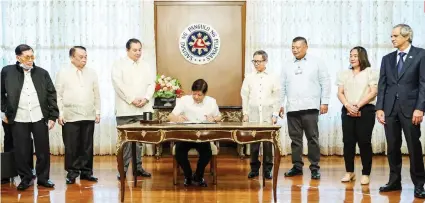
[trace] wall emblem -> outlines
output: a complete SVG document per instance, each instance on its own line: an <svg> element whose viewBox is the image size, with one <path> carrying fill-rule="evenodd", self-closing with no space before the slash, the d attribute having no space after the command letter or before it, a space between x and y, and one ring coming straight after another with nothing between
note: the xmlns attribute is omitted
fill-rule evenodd
<svg viewBox="0 0 425 203"><path fill-rule="evenodd" d="M200 23L196 24L192 24L184 29L180 36L179 43L180 52L185 59L191 63L200 65L209 63L209 62L213 61L218 54L220 49L220 38L218 33L212 26L205 24Z"/></svg>

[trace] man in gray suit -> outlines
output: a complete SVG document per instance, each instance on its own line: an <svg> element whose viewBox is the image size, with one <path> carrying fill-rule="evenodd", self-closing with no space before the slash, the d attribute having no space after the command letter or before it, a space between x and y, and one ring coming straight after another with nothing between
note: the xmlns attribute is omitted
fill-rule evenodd
<svg viewBox="0 0 425 203"><path fill-rule="evenodd" d="M425 194L423 186L425 182L425 176L421 142L419 139L421 135L420 124L423 118L425 106L425 50L411 45L413 37L413 32L410 26L403 24L399 24L394 27L392 31L391 38L393 45L397 50L387 55L382 58L378 88L378 92L376 108L378 121L384 125L388 148L387 155L390 168L390 176L387 184L379 188L379 192L385 192L401 190L401 176L402 158L401 156L402 134L403 129L408 147L410 162L410 168L411 178L415 186L414 192L414 196L418 198L425 198Z"/></svg>

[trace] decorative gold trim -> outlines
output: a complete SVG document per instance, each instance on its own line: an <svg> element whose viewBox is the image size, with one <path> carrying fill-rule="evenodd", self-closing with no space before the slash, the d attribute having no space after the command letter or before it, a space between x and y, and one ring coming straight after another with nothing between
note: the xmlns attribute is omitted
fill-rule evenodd
<svg viewBox="0 0 425 203"><path fill-rule="evenodd" d="M232 141L236 142L235 143L244 145L245 144L249 144L261 142L272 142L273 144L273 140L271 139L263 139L248 141L244 142L238 141L240 140L233 139Z"/></svg>
<svg viewBox="0 0 425 203"><path fill-rule="evenodd" d="M208 142L221 141L225 140L228 141L232 141L238 144L249 144L259 142L271 142L275 144L279 150L280 154L283 155L282 147L280 141L280 135L279 130L264 130L260 131L254 130L251 131L251 135L254 139L259 133L263 133L265 132L270 133L269 139L256 139L249 141L242 141L244 142L238 140L238 131L242 131L245 132L250 130L208 130L211 132L220 132L229 133L229 136L212 139L200 139L202 134L202 130L168 130L148 131L144 130L140 132L140 131L134 131L118 130L118 138L116 146L117 152L125 143L130 142L138 142L152 144L157 144L168 141L174 141L197 142L195 143L204 142ZM128 133L133 133L135 132L139 132L143 138L150 132L159 133L160 137L158 141L154 142L141 140L129 140L127 134ZM167 132L172 132L174 133L179 131L184 132L195 132L198 139L175 138L175 137L168 139L167 136Z"/></svg>
<svg viewBox="0 0 425 203"><path fill-rule="evenodd" d="M208 139L204 140L198 139L194 140L196 139L183 139L185 138L177 139L173 138L169 139L165 139L161 142L174 141L191 142L207 142L224 141L235 141L230 137L226 137L228 138L224 138Z"/></svg>
<svg viewBox="0 0 425 203"><path fill-rule="evenodd" d="M121 134L122 134L120 130L117 130L117 136L116 149L116 153L117 155L120 148L121 144Z"/></svg>
<svg viewBox="0 0 425 203"><path fill-rule="evenodd" d="M278 148L281 156L285 155L283 154L283 150L281 145L280 136L280 131L278 130L276 131L274 131L274 142Z"/></svg>

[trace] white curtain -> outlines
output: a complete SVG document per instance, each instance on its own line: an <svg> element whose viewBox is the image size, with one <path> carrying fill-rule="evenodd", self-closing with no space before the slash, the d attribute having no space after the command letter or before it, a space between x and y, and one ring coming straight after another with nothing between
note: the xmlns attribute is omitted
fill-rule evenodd
<svg viewBox="0 0 425 203"><path fill-rule="evenodd" d="M13 0L2 0L0 4L0 48L1 66L16 63L14 50L17 45L24 43L33 47L36 56L35 63L50 72L51 80L55 80L56 74L63 64L69 63L68 50L75 45L81 45L87 47L88 57L88 66L96 70L99 78L101 98L101 123L95 126L94 141L94 153L100 155L115 154L117 137L115 116L114 114L115 96L111 81L111 66L114 61L126 55L125 43L131 38L139 38L143 44L143 58L156 70L154 31L154 9L153 0L125 0L114 0L110 1L98 0L61 1L51 0L35 1ZM56 125L54 129L50 131L50 148L52 154L64 154L64 149L60 126ZM1 147L3 148L3 138L4 133L2 128L0 136ZM147 147L146 153L152 155L152 147Z"/></svg>
<svg viewBox="0 0 425 203"><path fill-rule="evenodd" d="M250 62L253 52L261 48L269 53L269 62L267 67L273 70L278 74L285 67L284 62L293 58L291 51L291 45L293 37L302 36L308 40L309 46L308 52L322 59L329 71L331 77L332 91L328 114L320 116L319 126L321 153L325 155L343 154L342 132L340 114L342 106L336 96L337 88L335 81L336 75L340 71L349 67L349 50L355 46L362 46L366 48L373 68L379 69L382 57L393 50L390 38L392 27L397 24L402 23L410 24L414 31L413 46L425 48L425 31L424 2L416 0L404 1L400 0L394 1L376 1L310 0L306 1L282 0L247 0L246 45L246 73L252 72L253 67ZM386 147L384 130L382 126L376 122L372 137L373 153L385 153ZM287 132L287 121L284 119L280 121L282 125L281 136L285 155L291 152L290 145L291 141ZM403 138L402 152L407 154L407 146ZM304 153L307 153L306 141L304 137ZM425 135L420 138L424 147ZM422 125L422 133L425 133L424 125Z"/></svg>

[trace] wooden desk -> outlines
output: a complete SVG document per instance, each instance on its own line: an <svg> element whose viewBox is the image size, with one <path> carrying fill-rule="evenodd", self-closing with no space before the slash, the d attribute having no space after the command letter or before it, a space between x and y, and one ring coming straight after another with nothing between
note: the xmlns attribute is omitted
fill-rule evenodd
<svg viewBox="0 0 425 203"><path fill-rule="evenodd" d="M219 110L222 117L222 122L242 122L243 118L242 111L242 107L240 106L219 106ZM168 117L169 115L172 111L174 107L158 106L153 106L154 109L153 120L163 122L167 122L169 121ZM155 145L154 149L155 151L154 155L159 160L162 155L164 143L158 145ZM237 152L241 159L242 159L246 156L244 152L244 149L246 145L237 145Z"/></svg>
<svg viewBox="0 0 425 203"><path fill-rule="evenodd" d="M120 174L121 192L121 202L124 202L125 188L125 178L123 162L123 144L130 142L139 142L153 144L158 144L165 141L207 142L224 140L231 141L241 144L247 144L257 142L272 142L274 147L274 158L273 179L273 189L274 199L276 202L276 191L278 174L282 152L279 132L280 126L262 123L223 122L222 123L210 124L172 124L168 123L156 124L143 124L137 123L118 126L117 158L118 162L118 169ZM137 186L137 176L134 179L134 185ZM263 174L263 186L265 186L264 172ZM263 165L263 172L264 170L264 163Z"/></svg>

